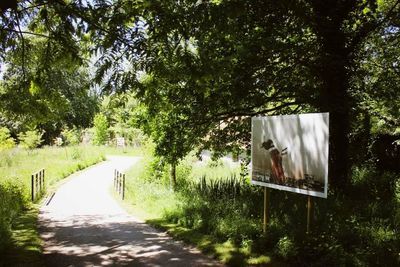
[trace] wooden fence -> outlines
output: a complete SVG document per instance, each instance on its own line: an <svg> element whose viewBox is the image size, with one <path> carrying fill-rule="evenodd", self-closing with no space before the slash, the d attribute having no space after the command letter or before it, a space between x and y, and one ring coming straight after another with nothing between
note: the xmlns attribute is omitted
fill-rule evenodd
<svg viewBox="0 0 400 267"><path fill-rule="evenodd" d="M125 173L123 173L115 169L114 174L114 187L117 193L121 196L122 200L124 200L125 194Z"/></svg>
<svg viewBox="0 0 400 267"><path fill-rule="evenodd" d="M39 196L44 192L45 188L45 169L42 169L37 172L31 175L31 200L34 201L36 200L38 196Z"/></svg>

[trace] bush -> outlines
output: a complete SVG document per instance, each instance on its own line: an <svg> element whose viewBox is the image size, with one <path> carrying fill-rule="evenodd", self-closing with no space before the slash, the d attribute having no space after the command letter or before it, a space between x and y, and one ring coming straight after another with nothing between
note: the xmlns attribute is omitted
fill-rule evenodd
<svg viewBox="0 0 400 267"><path fill-rule="evenodd" d="M108 124L107 119L102 113L98 114L94 117L94 133L93 144L98 145L105 145L108 140Z"/></svg>
<svg viewBox="0 0 400 267"><path fill-rule="evenodd" d="M283 236L285 237L280 238L276 245L276 254L285 259L287 259L296 255L297 253L297 249L295 244L293 240L287 236Z"/></svg>
<svg viewBox="0 0 400 267"><path fill-rule="evenodd" d="M42 139L43 133L39 133L39 131L35 130L30 130L32 131L27 131L18 135L20 142L21 147L25 148L26 149L32 149L36 148L42 143Z"/></svg>
<svg viewBox="0 0 400 267"><path fill-rule="evenodd" d="M14 139L10 136L10 132L7 128L3 127L0 127L0 151L3 150L12 148L15 146L15 142Z"/></svg>
<svg viewBox="0 0 400 267"><path fill-rule="evenodd" d="M3 180L0 184L0 239L0 251L4 248L3 246L9 242L11 231L11 225L13 220L18 214L26 205L27 201L24 196L23 187L20 181L16 180L12 181L8 180Z"/></svg>
<svg viewBox="0 0 400 267"><path fill-rule="evenodd" d="M66 128L68 129L64 129L61 134L63 136L64 140L64 144L66 145L70 145L74 146L75 145L79 145L80 141L80 135L77 129L70 129Z"/></svg>

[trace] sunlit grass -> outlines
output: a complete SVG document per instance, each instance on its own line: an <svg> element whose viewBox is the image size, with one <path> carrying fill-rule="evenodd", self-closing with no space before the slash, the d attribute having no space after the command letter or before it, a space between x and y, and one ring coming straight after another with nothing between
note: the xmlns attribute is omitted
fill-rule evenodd
<svg viewBox="0 0 400 267"><path fill-rule="evenodd" d="M211 161L211 160L200 162L200 161L192 163L192 168L190 180L197 181L206 176L208 180L212 180L224 178L229 178L233 176L239 177L240 173L240 164L237 162L233 162L227 158L223 158L216 161Z"/></svg>
<svg viewBox="0 0 400 267"><path fill-rule="evenodd" d="M176 194L159 181L144 181L140 178L145 169L146 160L142 160L127 172L126 189L126 200L130 205L130 210L134 211L135 215L142 219L154 219L159 217L170 209L174 209L179 202Z"/></svg>
<svg viewBox="0 0 400 267"><path fill-rule="evenodd" d="M6 179L14 181L18 181L23 185L25 196L29 198L30 190L30 183L31 175L44 167L45 171L46 185L50 186L65 177L76 171L91 165L104 159L104 154L101 148L91 147L77 146L75 147L48 147L32 150L16 149L5 151L0 154L0 182Z"/></svg>
<svg viewBox="0 0 400 267"><path fill-rule="evenodd" d="M146 222L155 227L166 231L175 238L189 244L193 244L203 252L213 257L218 259L229 266L284 266L281 262L273 261L271 257L266 255L261 255L251 254L249 247L242 247L238 246L229 240L224 242L221 242L211 235L208 235L195 230L183 227L178 224L172 223L165 219L160 219L148 219Z"/></svg>

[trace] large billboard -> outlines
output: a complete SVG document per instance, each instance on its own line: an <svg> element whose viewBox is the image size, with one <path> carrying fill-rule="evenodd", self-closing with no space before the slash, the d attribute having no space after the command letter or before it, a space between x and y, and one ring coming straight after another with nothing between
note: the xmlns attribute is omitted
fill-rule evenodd
<svg viewBox="0 0 400 267"><path fill-rule="evenodd" d="M327 197L328 183L329 124L329 113L313 113L309 114L256 117L252 117L252 183L272 188L325 198Z"/></svg>

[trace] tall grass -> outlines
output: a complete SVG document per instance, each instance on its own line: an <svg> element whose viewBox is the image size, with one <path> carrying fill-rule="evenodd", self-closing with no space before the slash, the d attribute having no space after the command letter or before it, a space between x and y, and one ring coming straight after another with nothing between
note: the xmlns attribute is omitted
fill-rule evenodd
<svg viewBox="0 0 400 267"><path fill-rule="evenodd" d="M169 189L168 184L162 177L158 177L158 175L153 168L159 164L155 160L147 154L145 154L141 160L136 166L127 172L125 200L132 205L130 207L134 212L135 214L143 219L151 219L158 218L166 211L174 208L179 202L178 197ZM177 174L180 174L179 168Z"/></svg>
<svg viewBox="0 0 400 267"><path fill-rule="evenodd" d="M18 149L18 148L0 153L0 182L8 180L22 185L24 196L29 198L30 175L43 167L46 171L46 182L48 186L53 184L77 170L82 169L94 163L104 159L104 155L101 150L95 147L91 147L88 149L85 147L75 146L77 147L48 147L32 150Z"/></svg>

